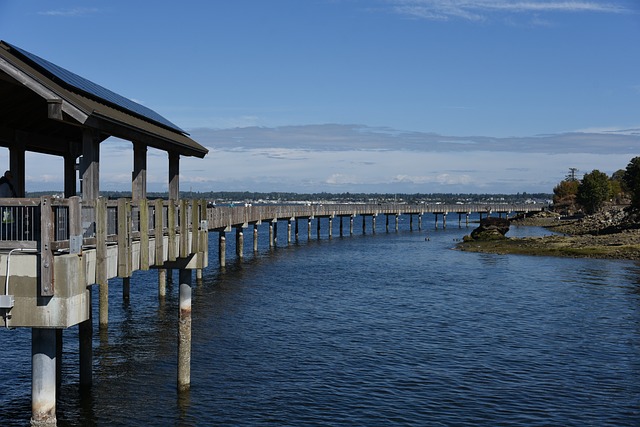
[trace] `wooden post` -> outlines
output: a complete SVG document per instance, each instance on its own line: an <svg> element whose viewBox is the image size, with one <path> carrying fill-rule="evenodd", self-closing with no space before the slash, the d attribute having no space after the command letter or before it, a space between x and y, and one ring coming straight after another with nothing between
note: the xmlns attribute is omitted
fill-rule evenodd
<svg viewBox="0 0 640 427"><path fill-rule="evenodd" d="M343 216L338 217L340 218L339 229L339 233L340 237L343 237Z"/></svg>
<svg viewBox="0 0 640 427"><path fill-rule="evenodd" d="M332 237L333 219L334 218L330 217L328 219L328 238L331 239Z"/></svg>
<svg viewBox="0 0 640 427"><path fill-rule="evenodd" d="M132 177L132 200L136 201L146 198L147 190L147 146L141 143L135 142L133 144L133 153L134 161Z"/></svg>
<svg viewBox="0 0 640 427"><path fill-rule="evenodd" d="M168 202L167 224L168 240L168 261L175 261L177 256L176 253L175 241L176 237L176 223L175 200L171 199Z"/></svg>
<svg viewBox="0 0 640 427"><path fill-rule="evenodd" d="M184 198L180 200L179 227L180 232L179 249L179 257L184 258L189 257L189 219L187 202Z"/></svg>
<svg viewBox="0 0 640 427"><path fill-rule="evenodd" d="M372 233L375 234L376 232L376 216L374 213L372 216Z"/></svg>
<svg viewBox="0 0 640 427"><path fill-rule="evenodd" d="M350 235L353 235L354 231L354 215L351 215L350 218Z"/></svg>
<svg viewBox="0 0 640 427"><path fill-rule="evenodd" d="M308 230L307 228L308 234L308 240L311 240L311 235L312 223L312 219L310 216L308 219Z"/></svg>
<svg viewBox="0 0 640 427"><path fill-rule="evenodd" d="M139 213L140 253L140 270L149 270L150 264L149 235L149 208L147 198L142 198L138 200L139 209Z"/></svg>
<svg viewBox="0 0 640 427"><path fill-rule="evenodd" d="M169 200L178 200L179 198L179 154L172 152L168 152L169 160Z"/></svg>
<svg viewBox="0 0 640 427"><path fill-rule="evenodd" d="M162 199L156 199L154 202L154 227L155 249L155 266L162 266L164 263L164 246L163 229L164 225L163 218L163 203ZM166 280L166 273L165 278Z"/></svg>
<svg viewBox="0 0 640 427"><path fill-rule="evenodd" d="M158 295L160 299L164 299L166 296L166 289L167 273L166 269L158 269Z"/></svg>
<svg viewBox="0 0 640 427"><path fill-rule="evenodd" d="M40 264L40 296L51 297L54 295L54 258L51 244L54 239L54 213L51 204L52 199L51 196L44 196L40 198L41 217Z"/></svg>

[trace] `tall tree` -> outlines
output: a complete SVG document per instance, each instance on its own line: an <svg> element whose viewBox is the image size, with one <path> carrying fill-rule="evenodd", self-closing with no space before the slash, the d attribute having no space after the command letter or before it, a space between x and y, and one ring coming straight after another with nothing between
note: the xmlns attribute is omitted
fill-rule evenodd
<svg viewBox="0 0 640 427"><path fill-rule="evenodd" d="M587 213L591 214L597 212L603 205L605 201L609 199L610 193L610 184L609 179L606 173L601 172L596 169L589 173L585 174L578 188L577 197L578 202L584 209Z"/></svg>
<svg viewBox="0 0 640 427"><path fill-rule="evenodd" d="M623 181L625 185L625 188L631 195L632 206L637 209L640 209L640 157L634 157L629 163L626 168L625 172L623 176Z"/></svg>

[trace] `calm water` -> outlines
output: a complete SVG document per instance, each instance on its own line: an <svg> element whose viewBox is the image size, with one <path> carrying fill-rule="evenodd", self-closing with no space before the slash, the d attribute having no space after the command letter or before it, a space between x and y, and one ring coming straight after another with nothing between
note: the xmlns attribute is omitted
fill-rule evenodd
<svg viewBox="0 0 640 427"><path fill-rule="evenodd" d="M260 252L252 254L251 233L247 232L244 263L235 262L232 234L228 241L226 272L217 268L216 233L211 233L211 261L202 284L194 284L193 321L192 391L179 397L176 390L177 284L169 287L165 303L157 301L157 274L137 272L132 280L130 304L123 304L119 279L110 281L111 323L107 335L94 337L94 387L81 397L77 385L77 327L65 332L63 386L57 409L58 425L134 426L147 425L190 426L390 426L639 426L640 414L640 265L632 262L581 260L475 254L449 250L468 230L450 220L448 229L433 230L433 223L424 222L428 231L408 231L408 218L403 218L400 232L384 233L384 217L378 218L378 232L363 235L357 221L354 236L339 238L336 220L333 240L328 240L324 221L321 239L317 240L314 220L311 241L307 241L306 221L301 222L299 244L286 245L286 226L281 222L278 247L270 251L266 242L267 228L261 228ZM30 330L1 331L0 336L0 426L26 426L30 417ZM545 233L540 228L513 229L511 235Z"/></svg>

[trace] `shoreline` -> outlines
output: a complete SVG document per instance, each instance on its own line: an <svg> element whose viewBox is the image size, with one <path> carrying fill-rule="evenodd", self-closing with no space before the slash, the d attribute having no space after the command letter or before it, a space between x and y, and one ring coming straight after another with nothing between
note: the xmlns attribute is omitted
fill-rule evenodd
<svg viewBox="0 0 640 427"><path fill-rule="evenodd" d="M462 251L501 254L512 254L536 256L548 256L578 258L614 259L625 260L640 260L640 225L636 224L630 227L615 226L601 221L594 226L594 221L574 220L560 222L557 218L541 217L513 221L513 225L532 226L538 226L561 234L537 237L508 237L504 239L492 240L477 240L461 242L454 248Z"/></svg>

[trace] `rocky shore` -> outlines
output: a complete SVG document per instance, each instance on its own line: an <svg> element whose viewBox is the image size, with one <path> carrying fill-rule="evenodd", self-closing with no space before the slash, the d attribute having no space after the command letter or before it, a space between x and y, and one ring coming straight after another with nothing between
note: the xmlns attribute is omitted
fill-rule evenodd
<svg viewBox="0 0 640 427"><path fill-rule="evenodd" d="M595 215L577 219L563 219L557 214L546 212L526 217L516 218L511 222L520 225L541 226L559 234L541 237L511 238L484 240L467 239L456 247L463 251L510 254L617 259L640 260L640 215L630 213L619 207L613 207Z"/></svg>

